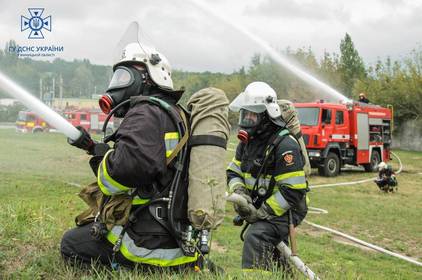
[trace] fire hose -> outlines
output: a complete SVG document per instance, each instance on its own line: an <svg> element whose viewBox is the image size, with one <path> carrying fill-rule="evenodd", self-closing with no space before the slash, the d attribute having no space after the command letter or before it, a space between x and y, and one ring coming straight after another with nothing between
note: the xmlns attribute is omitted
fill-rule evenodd
<svg viewBox="0 0 422 280"><path fill-rule="evenodd" d="M419 266L422 266L422 263L410 258L388 250L373 244L364 241L336 230L323 226L304 220L304 223L317 228L321 230L324 230L347 239L351 241L361 245L391 256L396 257ZM283 242L281 242L275 247L293 263L299 271L303 273L308 279L320 279L315 274L299 257L292 253L291 249ZM310 186L311 190L312 189L327 187L331 187L353 185L359 184L372 181L374 178L364 179L352 182L348 182L331 184L325 184ZM308 213L315 214L328 214L327 210L320 208L313 207L309 207ZM234 196L234 198L233 194L226 198L229 201L235 203L243 203L248 202L241 200L245 198L238 195ZM391 152L394 157L398 160L399 164L399 168L396 173L397 174L401 173L403 169L402 163L399 157L395 153Z"/></svg>
<svg viewBox="0 0 422 280"><path fill-rule="evenodd" d="M296 255L296 252L292 253L292 250L282 241L275 246L285 258L289 260L292 264L310 280L317 280L321 279ZM226 200L231 203L239 205L239 206L247 208L248 207L248 203L246 199L240 195L235 193L226 196Z"/></svg>
<svg viewBox="0 0 422 280"><path fill-rule="evenodd" d="M51 125L71 139L75 141L81 136L81 132L73 126L65 119L34 96L14 82L4 74L0 72L0 88L7 94L17 99L27 107L33 111Z"/></svg>
<svg viewBox="0 0 422 280"><path fill-rule="evenodd" d="M324 230L347 239L351 241L361 245L391 256L396 257L419 266L422 266L422 263L415 260L406 256L393 252L378 246L364 241L352 236L346 234L339 231L304 220L304 223L319 229ZM326 184L320 185L310 186L311 189L326 187L334 187L339 186L354 185L366 182L372 181L374 178L369 178L371 179L357 180L359 181L330 184ZM309 207L308 213L317 214L328 214L328 211L324 209L312 207ZM403 169L403 165L400 158L394 153L392 152L390 153L398 160L399 164L399 168L396 173L397 174L401 173Z"/></svg>

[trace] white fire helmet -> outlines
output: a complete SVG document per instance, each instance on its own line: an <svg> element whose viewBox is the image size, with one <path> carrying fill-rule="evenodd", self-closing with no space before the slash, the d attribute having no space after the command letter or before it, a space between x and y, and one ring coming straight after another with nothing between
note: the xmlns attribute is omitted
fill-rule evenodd
<svg viewBox="0 0 422 280"><path fill-rule="evenodd" d="M384 162L380 162L377 167L378 167L378 171L381 171L387 167L387 164Z"/></svg>
<svg viewBox="0 0 422 280"><path fill-rule="evenodd" d="M140 43L130 43L124 47L121 53L120 61L113 66L113 70L120 65L133 64L140 63L146 67L151 79L155 83L161 88L168 90L174 90L171 75L171 67L166 57L155 49L151 47L145 45L141 47Z"/></svg>
<svg viewBox="0 0 422 280"><path fill-rule="evenodd" d="M262 82L252 82L247 86L245 90L238 95L231 103L229 106L229 110L236 112L240 111L242 109L254 112L259 114L267 111L269 116L273 119L277 118L281 116L281 111L279 106L277 103L277 95L275 91L266 83Z"/></svg>

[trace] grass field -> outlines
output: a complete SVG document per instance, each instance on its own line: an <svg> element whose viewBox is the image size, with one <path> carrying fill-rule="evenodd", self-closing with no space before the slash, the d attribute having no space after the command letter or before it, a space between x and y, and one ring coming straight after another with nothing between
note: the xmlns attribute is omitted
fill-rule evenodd
<svg viewBox="0 0 422 280"><path fill-rule="evenodd" d="M74 218L85 206L77 196L78 188L71 183L85 185L95 180L88 164L88 156L67 144L65 138L59 134L18 134L10 129L1 129L0 134L0 279L102 279L106 278L121 279L151 278L156 279L213 278L209 275L203 274L174 275L170 273L147 275L137 271L125 271L111 272L101 269L96 269L91 272L83 272L65 266L60 259L59 244L63 232L72 227ZM388 249L422 261L422 153L401 151L396 151L404 163L404 170L399 176L399 192L394 194L383 194L371 182L354 186L315 189L311 193L311 206L323 208L330 212L326 215L309 214L307 219L312 222L333 228ZM398 259L350 244L344 240L306 225L302 225L299 230L298 244L300 257L323 279L422 279L422 268ZM240 228L232 226L231 221L234 213L228 204L226 221L213 235L211 259L226 270L226 278L233 279L243 277L240 267L241 250L242 244L239 238ZM352 181L375 175L361 172L347 171L336 178L325 178L311 175L310 185L325 183ZM268 278L280 278L280 275L273 275ZM262 278L267 276L261 275L252 278ZM297 279L303 278L296 272ZM232 158L231 152L227 160Z"/></svg>

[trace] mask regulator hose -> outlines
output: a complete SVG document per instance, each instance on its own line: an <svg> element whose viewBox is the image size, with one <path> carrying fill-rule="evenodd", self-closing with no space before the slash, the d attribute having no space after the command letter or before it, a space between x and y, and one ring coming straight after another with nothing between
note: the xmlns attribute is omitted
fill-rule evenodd
<svg viewBox="0 0 422 280"><path fill-rule="evenodd" d="M109 112L105 120L103 125L102 130L104 137L104 141L105 143L109 141L105 140L108 138L106 136L107 126L110 119L119 108L130 102L130 99L124 101L119 104ZM101 100L100 98L100 104L101 102L102 98Z"/></svg>

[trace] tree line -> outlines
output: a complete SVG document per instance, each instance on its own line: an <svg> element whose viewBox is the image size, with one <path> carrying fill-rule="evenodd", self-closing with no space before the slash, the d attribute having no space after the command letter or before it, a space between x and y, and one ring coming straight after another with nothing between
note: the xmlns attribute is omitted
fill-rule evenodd
<svg viewBox="0 0 422 280"><path fill-rule="evenodd" d="M403 59L394 61L389 58L379 61L374 65L366 65L354 45L351 36L346 33L339 45L339 53L331 53L325 52L320 58L315 55L311 48L287 49L280 52L296 63L303 69L348 97L355 99L360 92L365 92L372 103L384 106L390 104L394 106L397 126L408 120L417 120L422 113L422 49L414 50ZM106 90L112 73L111 66L93 65L88 59L68 61L58 58L51 62L34 60L27 58L19 58L14 52L10 52L10 46L17 46L11 39L0 53L0 69L33 93L39 95L41 79L43 91L54 91L57 95L61 86L63 97L84 98L90 98L94 94L100 94ZM279 65L266 55L256 54L251 59L249 65L231 73L191 72L176 70L172 73L176 88L184 87L185 91L184 100L199 89L211 86L223 89L231 100L245 88L247 84L253 81L263 81L269 83L277 92L280 98L301 102L308 101L313 101L319 98L326 98L323 92L308 85L290 72ZM7 96L4 92L0 92L0 98ZM235 119L231 115L232 123Z"/></svg>

